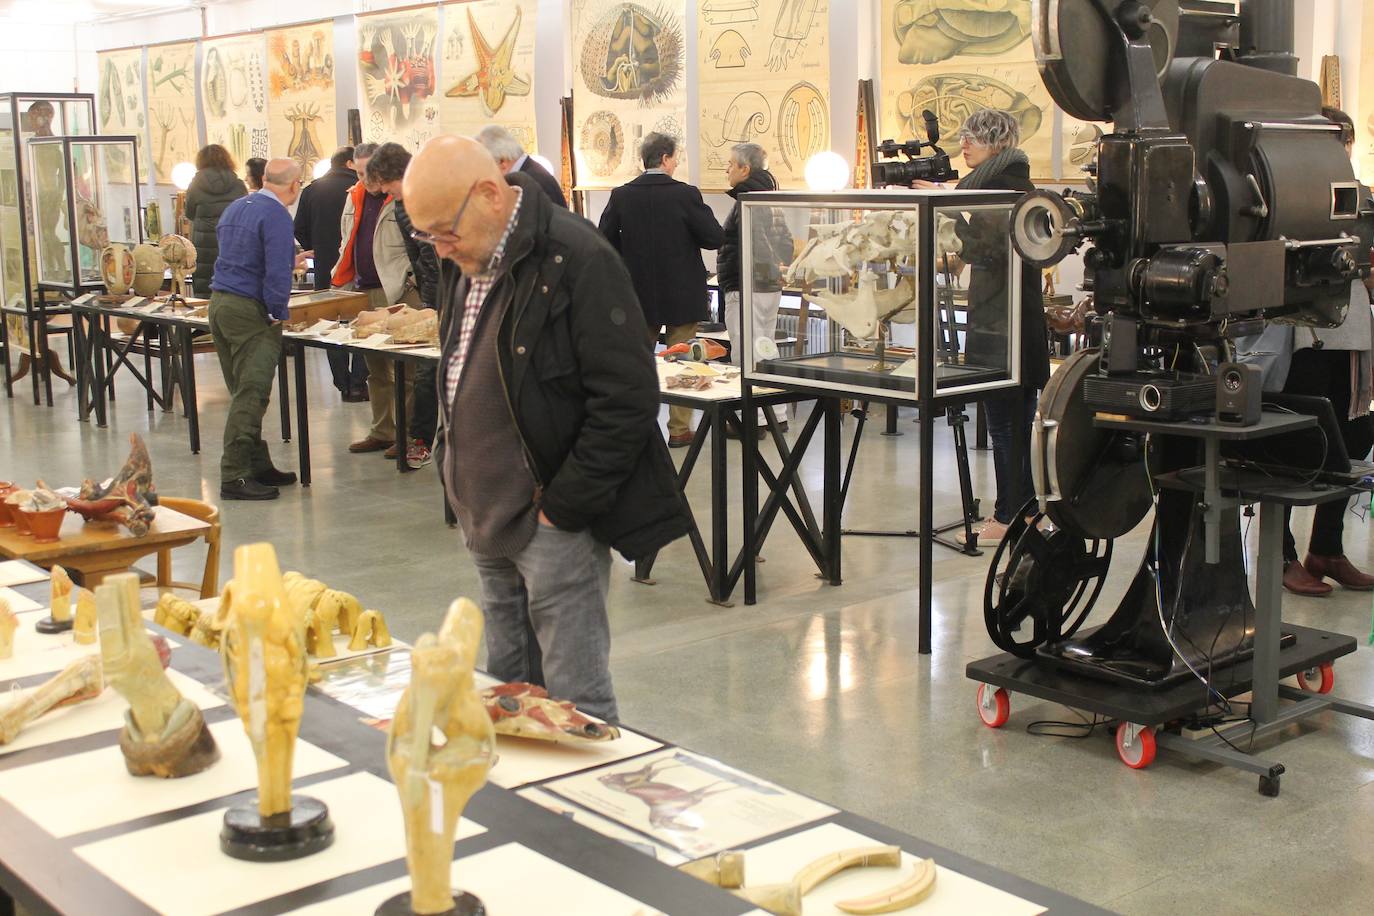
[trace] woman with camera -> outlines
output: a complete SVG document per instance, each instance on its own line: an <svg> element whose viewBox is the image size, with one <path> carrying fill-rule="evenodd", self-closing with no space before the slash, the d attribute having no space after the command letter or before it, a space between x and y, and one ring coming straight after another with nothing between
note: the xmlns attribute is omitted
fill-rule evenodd
<svg viewBox="0 0 1374 916"><path fill-rule="evenodd" d="M1049 378L1049 353L1039 271L1030 265L1021 266L1020 324L1019 337L1021 375L1019 387L993 393L983 401L992 447L997 494L993 516L978 529L979 539L989 542L1001 540L1011 522L1035 494L1030 468L1031 427L1040 391ZM1007 256L1009 244L1007 217L975 216L957 223L956 232L963 245L959 260L970 265L968 292L968 330L965 354L967 362L999 366L1008 363L1007 301L1010 295ZM1019 122L1009 112L987 109L970 114L958 132L962 155L970 171L956 184L959 190L991 190L1034 191L1028 157L1019 148ZM919 179L911 186L930 190L944 186Z"/></svg>

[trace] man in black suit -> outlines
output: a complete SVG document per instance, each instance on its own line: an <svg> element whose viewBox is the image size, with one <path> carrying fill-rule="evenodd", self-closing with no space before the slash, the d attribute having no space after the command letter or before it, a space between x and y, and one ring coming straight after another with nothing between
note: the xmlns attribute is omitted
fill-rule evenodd
<svg viewBox="0 0 1374 916"><path fill-rule="evenodd" d="M494 124L484 127L475 138L492 154L503 174L513 171L521 172L531 177L554 204L567 209L567 203L560 185L556 178L538 162L530 158L520 143L506 128Z"/></svg>
<svg viewBox="0 0 1374 916"><path fill-rule="evenodd" d="M654 131L646 136L639 151L646 171L637 178L613 191L598 226L625 261L649 328L651 346L656 342L661 328L665 328L668 346L696 337L697 323L708 318L707 272L700 253L702 249L717 250L723 242L723 231L697 188L672 178L677 165L677 139ZM669 425L669 447L685 447L693 441L690 408L671 407Z"/></svg>

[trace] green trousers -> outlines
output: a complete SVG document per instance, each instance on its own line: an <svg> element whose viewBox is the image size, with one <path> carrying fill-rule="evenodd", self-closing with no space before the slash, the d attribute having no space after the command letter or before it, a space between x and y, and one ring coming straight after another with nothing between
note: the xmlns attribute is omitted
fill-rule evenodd
<svg viewBox="0 0 1374 916"><path fill-rule="evenodd" d="M282 324L270 322L264 305L258 301L226 292L214 291L210 297L209 324L225 381L230 395L230 405L224 428L221 482L253 477L273 467L268 448L262 437L262 423L269 404L272 386L283 349Z"/></svg>

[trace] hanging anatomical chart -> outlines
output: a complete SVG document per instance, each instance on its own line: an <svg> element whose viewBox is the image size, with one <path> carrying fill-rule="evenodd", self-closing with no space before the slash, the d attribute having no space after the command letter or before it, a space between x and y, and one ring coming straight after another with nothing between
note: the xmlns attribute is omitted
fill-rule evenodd
<svg viewBox="0 0 1374 916"><path fill-rule="evenodd" d="M1358 109L1354 114L1356 140L1355 155L1360 179L1366 184L1374 183L1374 65L1370 65L1367 52L1359 70ZM1361 48L1371 48L1369 42L1374 41L1374 0L1365 0L1363 6Z"/></svg>
<svg viewBox="0 0 1374 916"><path fill-rule="evenodd" d="M396 141L415 151L439 132L436 59L439 30L437 9L431 7L356 17L358 90L363 139L368 142Z"/></svg>
<svg viewBox="0 0 1374 916"><path fill-rule="evenodd" d="M637 151L645 135L654 131L685 138L686 104L686 64L684 30L685 0L642 0L636 3L619 0L573 0L571 16L574 114L573 142L580 188L612 188L635 177L642 171Z"/></svg>
<svg viewBox="0 0 1374 916"><path fill-rule="evenodd" d="M723 190L729 187L724 174L732 146L741 142L756 142L768 152L768 167L783 188L804 188L804 166L812 155L830 148L829 49L829 0L704 0L699 9L697 41L701 113L699 147L702 189Z"/></svg>
<svg viewBox="0 0 1374 916"><path fill-rule="evenodd" d="M922 111L931 110L939 121L942 145L962 174L966 169L958 153L957 130L968 115L987 107L1009 111L1020 125L1020 147L1031 159L1033 177L1052 178L1058 170L1054 158L1055 108L1039 77L1030 37L1031 0L883 0L879 25L881 36L881 102L880 139L925 139Z"/></svg>
<svg viewBox="0 0 1374 916"><path fill-rule="evenodd" d="M538 0L480 0L444 5L443 76L440 98L440 119L444 132L471 136L487 124L498 123L507 128L531 153L537 149L534 83L535 57L535 30Z"/></svg>
<svg viewBox="0 0 1374 916"><path fill-rule="evenodd" d="M99 135L131 135L136 137L140 178L146 181L151 172L151 164L148 154L147 114L148 108L143 79L143 48L132 48L98 53L99 89L96 100Z"/></svg>
<svg viewBox="0 0 1374 916"><path fill-rule="evenodd" d="M193 41L147 47L146 80L150 129L150 152L156 183L171 183L171 170L180 162L192 162L199 147L199 130L196 102L195 54L196 46Z"/></svg>
<svg viewBox="0 0 1374 916"><path fill-rule="evenodd" d="M272 155L294 158L301 166L308 176L316 162L331 155L336 146L337 132L335 97L335 67L332 20L267 31L269 140Z"/></svg>
<svg viewBox="0 0 1374 916"><path fill-rule="evenodd" d="M260 33L242 36L203 40L200 85L202 108L206 121L206 142L225 146L241 170L248 157L269 158L271 151L268 134L266 66L266 41Z"/></svg>

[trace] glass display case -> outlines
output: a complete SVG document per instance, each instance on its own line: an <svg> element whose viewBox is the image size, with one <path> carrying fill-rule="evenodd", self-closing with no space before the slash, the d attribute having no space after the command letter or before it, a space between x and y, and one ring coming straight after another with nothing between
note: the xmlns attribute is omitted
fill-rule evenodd
<svg viewBox="0 0 1374 916"><path fill-rule="evenodd" d="M93 134L95 121L93 94L21 93L0 93L0 287L3 291L3 305L10 309L22 309L32 301L37 278L35 246L34 215L28 204L28 158L25 150L29 141L39 138Z"/></svg>
<svg viewBox="0 0 1374 916"><path fill-rule="evenodd" d="M30 267L39 288L78 294L87 289L102 286L100 259L102 250L113 241L132 246L142 241L135 140L132 136L34 138L27 143L28 206L33 215L35 257Z"/></svg>
<svg viewBox="0 0 1374 916"><path fill-rule="evenodd" d="M881 190L820 194L796 192L750 193L741 200L742 328L731 328L732 346L742 347L743 376L753 384L822 390L855 398L907 401L951 401L1019 383L1021 263L1009 240L1009 217L1019 192ZM799 352L779 343L778 306L783 291L802 296L802 321L823 311L829 329L824 339Z"/></svg>

